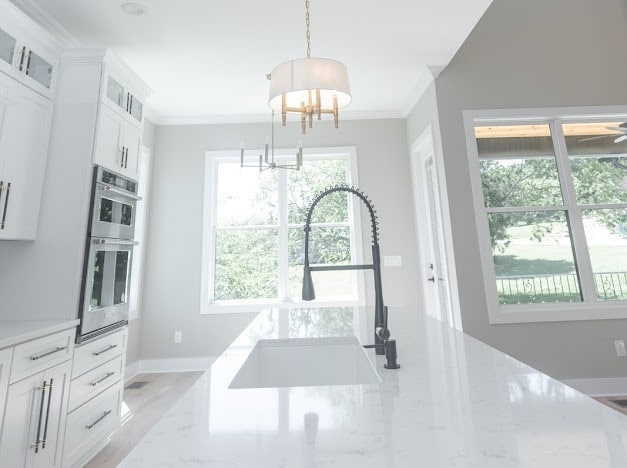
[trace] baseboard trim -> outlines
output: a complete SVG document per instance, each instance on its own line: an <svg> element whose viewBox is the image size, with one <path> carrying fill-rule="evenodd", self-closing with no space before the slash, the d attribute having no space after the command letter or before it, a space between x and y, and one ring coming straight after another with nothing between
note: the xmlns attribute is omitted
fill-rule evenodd
<svg viewBox="0 0 627 468"><path fill-rule="evenodd" d="M561 381L565 384L591 397L605 397L612 396L627 395L627 378L621 377L615 378L602 378L580 379L571 379Z"/></svg>
<svg viewBox="0 0 627 468"><path fill-rule="evenodd" d="M204 371L208 369L217 358L213 356L202 356L204 357L181 358L155 359L140 360L132 363L126 366L125 375L125 381L140 373L184 372L195 371Z"/></svg>
<svg viewBox="0 0 627 468"><path fill-rule="evenodd" d="M136 361L134 362L126 365L125 370L124 380L127 381L129 380L139 373L140 363L140 361Z"/></svg>

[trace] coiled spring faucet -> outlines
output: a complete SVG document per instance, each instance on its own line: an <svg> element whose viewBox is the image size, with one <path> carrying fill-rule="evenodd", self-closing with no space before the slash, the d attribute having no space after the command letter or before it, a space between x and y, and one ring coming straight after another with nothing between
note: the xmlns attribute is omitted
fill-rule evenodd
<svg viewBox="0 0 627 468"><path fill-rule="evenodd" d="M374 274L375 302L374 345L363 345L367 348L374 348L377 355L386 355L387 361L385 367L389 369L396 369L400 367L396 361L397 357L396 344L395 340L390 339L390 332L387 326L387 319L388 311L383 301L380 260L380 251L378 237L378 219L373 204L363 192L354 187L338 185L326 189L315 198L307 212L304 229L305 235L304 272L303 276L302 299L306 301L315 300L315 292L311 272L316 271L361 270L372 269ZM313 212L315 208L322 199L335 192L346 192L357 196L366 206L370 214L372 234L372 251L373 259L372 264L354 265L309 266L309 236L311 229L310 225Z"/></svg>

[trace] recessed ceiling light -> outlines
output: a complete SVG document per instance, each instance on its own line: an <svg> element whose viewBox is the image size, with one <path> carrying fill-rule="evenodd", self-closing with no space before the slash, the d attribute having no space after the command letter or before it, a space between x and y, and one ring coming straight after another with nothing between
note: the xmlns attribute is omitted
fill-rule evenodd
<svg viewBox="0 0 627 468"><path fill-rule="evenodd" d="M131 2L127 3L123 3L121 6L122 11L128 14L133 15L139 15L143 14L145 10L144 6L138 3L134 3Z"/></svg>

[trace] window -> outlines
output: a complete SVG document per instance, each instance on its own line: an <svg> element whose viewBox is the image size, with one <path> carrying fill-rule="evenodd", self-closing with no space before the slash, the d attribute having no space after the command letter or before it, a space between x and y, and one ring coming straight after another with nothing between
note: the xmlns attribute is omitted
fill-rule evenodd
<svg viewBox="0 0 627 468"><path fill-rule="evenodd" d="M564 112L555 113L561 117L529 118L510 115L503 119L486 117L489 113L478 112L465 114L473 181L473 189L490 317L491 322L547 321L627 317L627 145L627 116L583 117L563 117Z"/></svg>
<svg viewBox="0 0 627 468"><path fill-rule="evenodd" d="M272 305L299 304L301 294L304 251L304 221L307 210L316 195L328 186L340 184L356 185L355 148L332 148L306 151L302 171L282 170L265 170L261 172L253 168L240 168L240 152L207 152L206 168L205 221L202 297L204 312L257 310L259 304ZM359 212L353 209L353 200L344 193L337 193L323 199L314 212L310 242L310 260L312 264L345 264L361 262L361 238L359 230ZM361 275L348 271L333 272L315 272L316 302L357 304L361 287ZM289 157L286 152L279 151L279 157Z"/></svg>

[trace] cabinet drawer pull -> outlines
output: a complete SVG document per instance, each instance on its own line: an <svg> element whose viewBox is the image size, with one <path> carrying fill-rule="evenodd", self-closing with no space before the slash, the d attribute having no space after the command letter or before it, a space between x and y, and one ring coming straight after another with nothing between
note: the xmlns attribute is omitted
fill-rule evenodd
<svg viewBox="0 0 627 468"><path fill-rule="evenodd" d="M54 350L35 356L30 356L29 360L34 361L35 361L47 356L51 355L60 351L68 349L67 348L67 346L63 346L61 347L57 346Z"/></svg>
<svg viewBox="0 0 627 468"><path fill-rule="evenodd" d="M98 419L96 419L93 423L85 425L86 429L91 429L100 422L112 412L112 410L107 410L109 411L105 411Z"/></svg>
<svg viewBox="0 0 627 468"><path fill-rule="evenodd" d="M111 344L113 345L110 345L106 348L100 351L94 352L93 353L92 352L93 356L98 356L115 348L119 345L116 344Z"/></svg>
<svg viewBox="0 0 627 468"><path fill-rule="evenodd" d="M112 376L115 375L115 372L107 372L105 376L104 376L98 380L90 382L89 385L93 387L94 387L106 380Z"/></svg>

